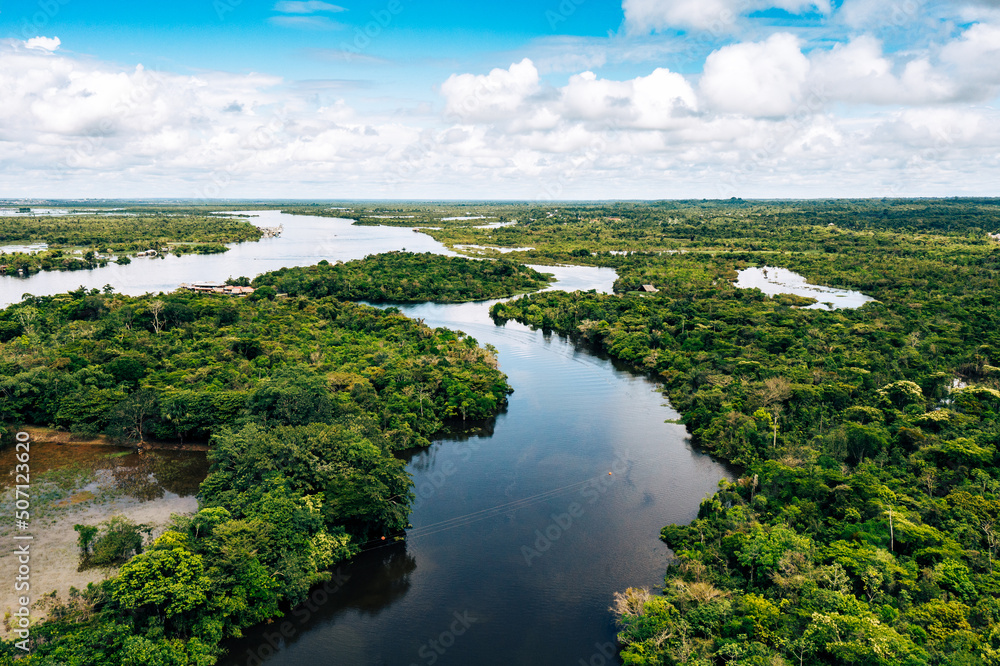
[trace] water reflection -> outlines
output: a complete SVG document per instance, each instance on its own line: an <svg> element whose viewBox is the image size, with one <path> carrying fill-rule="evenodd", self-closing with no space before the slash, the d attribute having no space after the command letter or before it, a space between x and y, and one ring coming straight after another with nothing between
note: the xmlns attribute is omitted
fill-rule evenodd
<svg viewBox="0 0 1000 666"><path fill-rule="evenodd" d="M448 255L455 254L427 235L402 227L354 226L352 220L337 218L286 215L278 211L257 211L249 221L261 227L285 227L280 237L232 245L227 253L216 255L163 255L156 257L135 258L126 266L114 264L89 270L41 272L27 277L0 276L0 307L21 301L23 294L48 295L67 292L81 287L101 289L108 283L119 292L131 295L174 291L181 283L222 282L231 277L251 277L285 267L314 265L323 259L333 262L359 259L371 254L404 249L415 252L431 252Z"/></svg>
<svg viewBox="0 0 1000 666"><path fill-rule="evenodd" d="M670 552L657 537L663 525L692 521L702 498L713 493L728 470L690 447L684 428L664 421L678 418L650 379L633 374L561 336L541 333L511 321L499 327L488 318L489 302L448 305L423 304L400 307L404 313L432 325L458 329L498 349L501 366L514 390L507 410L492 421L440 437L429 449L408 453L408 467L420 499L413 507L408 542L363 554L346 568L347 580L312 609L245 631L246 639L229 644L231 664L393 666L428 663L431 653L437 665L575 664L594 655L594 645L615 641L616 627L608 610L614 593L627 587L661 585ZM430 237L402 227L357 227L348 220L284 215L271 211L254 220L264 226L285 225L282 237L237 246L224 255L172 257L74 273L42 273L27 279L0 278L0 301L17 302L23 293L52 294L83 286L99 288L107 283L129 294L173 289L182 282L211 281L318 262L357 259L370 254L403 249L451 254ZM610 291L616 275L612 268L538 267L560 279L550 289ZM192 473L172 479L166 470L133 462L131 480L137 492L149 492L150 473L162 486L188 490ZM456 614L475 618L475 623L443 654L425 652L455 621ZM290 637L272 638L285 620L291 623Z"/></svg>
<svg viewBox="0 0 1000 666"><path fill-rule="evenodd" d="M818 303L810 305L805 309L853 309L875 300L859 292L810 284L805 277L787 269L771 267L752 267L740 271L736 287L743 289L757 288L769 296L775 296L781 294L790 294L817 299Z"/></svg>
<svg viewBox="0 0 1000 666"><path fill-rule="evenodd" d="M148 501L162 498L168 492L183 497L196 495L200 485L207 475L208 463L206 454L198 452L154 452L132 454L116 459L117 465L110 470L116 488L129 496L142 501Z"/></svg>
<svg viewBox="0 0 1000 666"><path fill-rule="evenodd" d="M271 633L247 634L245 638L229 642L229 658L223 663L260 665L282 651L293 650L305 637L324 636L324 644L334 648L325 654L316 655L313 664L367 664L367 638L342 629L344 619L374 618L384 613L405 597L411 588L413 575L417 569L417 562L402 542L360 553L349 563L334 570L329 581L313 589L305 601L285 611L285 618L267 627ZM384 640L391 641L393 636L384 636ZM331 660L331 654L339 655Z"/></svg>
<svg viewBox="0 0 1000 666"><path fill-rule="evenodd" d="M179 497L190 497L196 495L200 484L207 475L209 465L205 453L200 451L149 451L139 454L133 449L120 449L104 445L84 444L61 444L34 441L31 446L32 477L42 482L51 482L69 491L81 480L92 479L86 488L96 491L105 488L111 488L126 496L143 501L158 499L170 494ZM15 450L11 447L0 452L0 469L10 470L9 474L0 476L0 489L14 486Z"/></svg>
<svg viewBox="0 0 1000 666"><path fill-rule="evenodd" d="M385 600L377 613L345 612L331 616L329 622L311 625L261 663L270 666L292 666L305 663L372 665L426 664L420 651L449 627L456 613L470 613L477 622L435 662L440 665L572 664L591 657L595 643L615 642L616 627L608 610L614 592L632 586L660 585L670 553L657 537L662 525L694 519L700 499L712 493L728 471L687 444L685 428L663 422L677 417L651 380L627 372L559 335L547 335L512 322L497 327L488 317L488 302L445 306L428 304L400 307L407 316L424 318L428 325L454 327L498 348L502 367L515 390L507 410L483 431L450 435L406 456L416 495L406 549L416 565L403 595ZM345 596L360 594L377 603L380 598L363 587L342 590ZM270 626L247 630L258 642ZM344 599L344 607L357 608L361 600Z"/></svg>

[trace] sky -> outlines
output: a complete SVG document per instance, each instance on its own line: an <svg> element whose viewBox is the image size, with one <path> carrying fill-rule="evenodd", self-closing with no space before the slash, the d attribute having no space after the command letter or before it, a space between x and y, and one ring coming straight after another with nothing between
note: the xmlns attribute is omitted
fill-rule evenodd
<svg viewBox="0 0 1000 666"><path fill-rule="evenodd" d="M414 0L175 0L166 4L100 0L0 0L0 198L222 198L574 200L623 199L1000 196L1000 0L509 0L503 3Z"/></svg>

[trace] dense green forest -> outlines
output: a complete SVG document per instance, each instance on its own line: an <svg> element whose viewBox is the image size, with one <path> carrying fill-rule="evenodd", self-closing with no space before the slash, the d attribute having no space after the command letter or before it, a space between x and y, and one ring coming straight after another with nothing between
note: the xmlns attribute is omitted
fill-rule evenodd
<svg viewBox="0 0 1000 666"><path fill-rule="evenodd" d="M447 303L498 298L541 289L549 284L546 276L530 268L507 260L481 261L424 253L390 252L344 263L331 264L323 260L316 266L301 268L285 268L259 276L252 281L255 288L269 286L282 293L315 297L331 296L344 300L405 303L431 301Z"/></svg>
<svg viewBox="0 0 1000 666"><path fill-rule="evenodd" d="M398 449L427 443L426 436L438 431L447 418L479 419L494 414L505 401L507 388L492 351L480 348L474 339L445 329L431 330L390 309L385 311L332 299L286 298L270 300L261 292L246 300L181 292L136 298L82 289L58 296L30 297L0 313L0 393L4 394L0 422L51 425L82 434L105 432L140 439L205 439L220 427L252 421L264 425L300 425L363 413L374 416Z"/></svg>
<svg viewBox="0 0 1000 666"><path fill-rule="evenodd" d="M106 266L115 254L120 263L129 263L128 255L152 249L177 254L208 254L226 252L228 243L260 240L262 231L245 219L231 216L209 216L207 210L203 215L151 214L75 214L63 216L0 217L0 245L33 244L46 243L49 249L37 253L15 252L0 254L0 274L29 274L44 270L80 270Z"/></svg>
<svg viewBox="0 0 1000 666"><path fill-rule="evenodd" d="M361 222L441 227L424 231L450 245L533 248L508 256L538 264L573 263L616 267L616 294L544 292L493 306L492 315L572 335L660 379L697 445L742 467L741 475L703 503L693 524L665 526L661 536L676 554L662 593L624 589L615 600L623 659L629 665L898 664L1000 666L1000 573L994 563L1000 543L1000 244L986 235L1000 231L1000 200L763 201L555 204L289 204L287 212L355 217ZM400 284L355 286L353 269L329 265L265 275L251 300L177 294L131 298L85 290L54 297L30 298L0 313L0 421L58 426L83 434L101 431L132 439L213 437L212 471L202 488L202 508L127 562L116 578L71 599L37 630L33 664L212 664L219 640L274 615L285 601L298 601L332 564L406 525L410 484L392 451L426 443L447 419L488 417L502 407L508 388L491 352L464 336L333 297L372 298L371 291L418 295L431 289L399 256L373 259L390 275L400 261ZM733 287L738 271L753 265L794 269L815 283L860 290L877 300L857 310L800 310L800 300ZM513 225L483 229L484 220L444 220L479 216ZM480 279L499 279L485 273L458 286L473 295ZM643 283L656 286L657 294L635 293Z"/></svg>
<svg viewBox="0 0 1000 666"><path fill-rule="evenodd" d="M534 248L506 255L516 261L545 264L568 262L608 266L623 266L627 254L646 252L655 253L748 251L758 253L837 253L866 249L897 253L905 247L915 253L939 243L944 233L953 252L963 250L962 239L983 245L986 232L1000 232L1000 200L848 200L793 202L767 201L627 203L611 204L535 206L507 211L504 219L518 219L517 224L487 229L468 224L425 231L448 246L469 245L503 248ZM896 237L902 228L911 233L905 240Z"/></svg>
<svg viewBox="0 0 1000 666"><path fill-rule="evenodd" d="M430 328L398 313L326 298L268 298L262 289L247 299L180 293L134 298L82 289L54 297L30 297L0 313L0 421L13 426L26 423L61 427L83 435L102 432L141 444L149 438L212 438L210 475L201 487L199 512L176 520L169 530L144 549L134 527L115 554L132 556L112 579L65 600L32 633L32 653L23 664L176 665L216 663L220 642L304 599L310 587L330 578L329 568L367 544L400 535L408 522L412 483L395 451L425 444L452 419L483 419L497 414L511 391L493 353L462 333ZM88 556L95 530L81 526L81 553ZM0 662L17 654L9 641L0 647Z"/></svg>
<svg viewBox="0 0 1000 666"><path fill-rule="evenodd" d="M600 225L594 252L618 242L661 249L668 243L719 250L667 255L640 252L620 259L619 295L544 293L493 306L492 315L576 335L659 377L698 445L746 468L741 477L704 502L692 525L665 527L663 537L676 554L662 596L639 590L623 591L616 601L625 664L1000 664L1000 568L996 567L1000 502L1000 245L984 236L998 223L993 203L974 212L948 202L909 203L900 210L871 201L868 215L801 215L791 211L755 221L722 216L678 223L622 222L627 241ZM749 265L790 267L823 284L858 289L878 299L857 310L804 310L732 284L738 270ZM571 234L556 228L543 231L556 248ZM661 291L653 296L626 293L650 282Z"/></svg>

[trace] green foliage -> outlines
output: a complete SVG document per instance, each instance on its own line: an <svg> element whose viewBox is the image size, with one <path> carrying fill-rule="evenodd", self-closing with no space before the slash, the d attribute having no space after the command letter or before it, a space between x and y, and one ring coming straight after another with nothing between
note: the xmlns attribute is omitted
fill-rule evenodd
<svg viewBox="0 0 1000 666"><path fill-rule="evenodd" d="M0 405L0 418L6 422L53 425L81 432L105 432L126 440L166 439L205 440L224 427L254 422L268 426L301 425L352 416L373 420L398 449L422 444L449 419L486 419L503 406L510 391L491 351L480 347L474 339L442 329L434 331L395 312L341 302L329 297L249 301L188 293L136 298L81 289L68 294L35 298L0 312L0 321L22 325L24 310L31 308L31 333L0 344L0 389L7 398ZM94 319L82 319L84 302L100 300Z"/></svg>
<svg viewBox="0 0 1000 666"><path fill-rule="evenodd" d="M328 298L232 299L184 293L135 298L81 289L66 295L37 298L0 312L0 322L14 322L23 334L0 344L0 417L15 423L31 422L108 432L137 442L149 437L212 439L211 470L200 491L200 512L179 518L153 544L145 544L146 527L115 517L98 527L79 526L81 552L87 565L122 565L117 576L61 607L33 631L33 663L214 665L223 641L305 599L312 587L330 578L330 568L356 554L366 541L399 536L407 525L412 483L395 451L425 443L452 418L482 419L495 415L511 391L497 365L494 352L461 333L426 327L399 314Z"/></svg>
<svg viewBox="0 0 1000 666"><path fill-rule="evenodd" d="M746 468L702 505L693 523L665 527L661 535L678 558L660 595L631 589L615 598L625 664L1000 665L1000 572L996 571L1000 501L1000 360L1000 247L984 235L1000 228L997 200L967 200L783 202L675 202L569 205L356 205L359 223L436 226L427 232L445 243L521 249L512 256L542 264L569 262L615 267L617 295L547 292L496 305L492 315L580 337L660 379L697 445ZM0 419L151 434L158 437L213 438L216 450L200 513L177 522L141 555L122 588L112 581L83 594L84 611L42 624L35 631L38 663L213 663L219 641L280 612L364 542L405 526L410 488L391 451L424 442L449 418L481 418L496 413L509 391L491 353L469 338L314 293L313 289L350 298L425 298L431 290L419 274L458 263L410 255L391 255L362 263L280 272L263 279L257 301L174 294L135 299L94 291L27 300L0 313ZM815 283L860 290L878 300L857 310L801 309L802 301L734 288L739 269L764 265L794 269ZM497 275L458 280L441 274L441 296L477 297L480 282L495 284ZM135 394L153 391L156 408L140 426ZM288 212L343 216L326 205L287 205ZM443 220L472 213L512 224L482 230L482 220ZM632 294L644 283L656 286L656 294ZM469 264L471 271L504 265ZM276 297L278 290L311 296Z"/></svg>
<svg viewBox="0 0 1000 666"><path fill-rule="evenodd" d="M138 615L153 615L181 624L184 616L193 615L196 610L207 603L207 590L211 582L204 575L202 557L180 548L153 550L136 556L123 565L112 584L112 600L126 610Z"/></svg>
<svg viewBox="0 0 1000 666"><path fill-rule="evenodd" d="M143 524L137 524L123 516L116 515L103 522L97 528L80 525L75 528L80 533L78 541L81 549L81 567L115 565L126 561L134 555L142 552L144 543L144 534L149 534L151 527ZM90 546L88 554L85 544Z"/></svg>
<svg viewBox="0 0 1000 666"><path fill-rule="evenodd" d="M774 299L781 305L793 307L806 307L819 302L816 298L807 297L794 294L778 294Z"/></svg>
<svg viewBox="0 0 1000 666"><path fill-rule="evenodd" d="M82 559L86 560L90 555L93 542L99 532L99 528L95 526L89 526L78 524L74 526L74 530L78 532L78 545L80 549L80 554Z"/></svg>
<svg viewBox="0 0 1000 666"><path fill-rule="evenodd" d="M143 252L151 249L168 251L177 254L210 254L227 251L225 243L259 240L262 234L259 228L247 221L229 216L213 216L206 210L197 215L117 215L73 214L65 216L0 217L0 244L29 243L48 243L49 249L33 254L18 252L0 255L0 265L4 266L2 273L14 276L20 270L27 274L43 270L80 270L107 266L113 255L118 255L117 264L124 265L131 264L130 253Z"/></svg>
<svg viewBox="0 0 1000 666"><path fill-rule="evenodd" d="M411 486L402 462L391 455L391 444L381 432L356 419L346 419L337 424L282 427L266 430L256 425L222 433L215 438L211 454L212 472L201 488L205 506L221 505L232 511L245 503L243 497L253 493L272 479L283 479L292 491L310 499L311 505L329 528L344 527L361 540L401 531L407 523Z"/></svg>
<svg viewBox="0 0 1000 666"><path fill-rule="evenodd" d="M926 664L991 663L1000 613L986 610L998 588L994 562L1000 509L1000 392L994 370L1000 338L1000 247L986 239L982 225L998 222L996 201L967 203L921 202L746 203L725 212L721 204L684 202L614 207L620 221L606 224L568 219L581 208L561 210L557 216L495 230L444 229L436 237L472 242L532 246L536 255L564 261L588 238L592 263L618 267L617 295L542 293L493 306L492 315L578 336L660 379L697 445L746 467L742 477L703 503L696 521L667 527L661 533L681 563L668 571L664 597L650 597L639 610L619 610L625 663L673 663ZM734 287L738 270L753 265L776 265L799 271L817 283L862 290L878 300L857 310L795 309L792 301ZM689 590L701 585L718 591L698 601ZM657 286L657 294L629 294L644 283ZM626 248L645 250L625 256L602 253ZM883 219L871 214L880 206L888 213Z"/></svg>
<svg viewBox="0 0 1000 666"><path fill-rule="evenodd" d="M902 380L895 382L884 387L879 390L878 394L882 401L892 407L902 410L912 405L922 406L925 401L922 391L919 385L911 381Z"/></svg>
<svg viewBox="0 0 1000 666"><path fill-rule="evenodd" d="M442 302L459 302L503 297L540 289L548 284L546 277L531 268L506 260L486 261L449 257L427 253L389 252L346 263L330 264L324 260L317 266L305 268L286 268L259 276L252 282L256 288L271 287L290 295L305 295L313 297L333 296L345 300L404 303L429 301Z"/></svg>

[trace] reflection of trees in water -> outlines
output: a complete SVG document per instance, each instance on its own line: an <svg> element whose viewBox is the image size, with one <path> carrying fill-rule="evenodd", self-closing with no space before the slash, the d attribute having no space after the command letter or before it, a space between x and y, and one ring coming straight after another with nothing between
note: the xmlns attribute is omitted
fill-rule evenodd
<svg viewBox="0 0 1000 666"><path fill-rule="evenodd" d="M194 495L207 474L208 463L206 457L202 454L171 452L148 452L141 455L137 454L115 458L109 471L113 479L116 488L129 496L142 501L147 501L162 498L167 491L182 497Z"/></svg>
<svg viewBox="0 0 1000 666"><path fill-rule="evenodd" d="M132 460L119 459L122 463L112 468L111 472L117 489L122 491L129 496L142 501L148 501L161 498L164 494L164 489L157 481L155 474L156 461L152 456L144 455L135 455Z"/></svg>
<svg viewBox="0 0 1000 666"><path fill-rule="evenodd" d="M395 545L379 548L359 555L355 563L345 568L345 572L351 577L341 592L345 601L343 606L353 608L365 614L377 615L404 596L409 590L411 583L411 574L417 569L417 563L414 557L407 552L405 542Z"/></svg>
<svg viewBox="0 0 1000 666"><path fill-rule="evenodd" d="M440 443L434 443L428 448L411 449L398 454L413 471L420 472L425 472L434 468L437 454L441 447Z"/></svg>
<svg viewBox="0 0 1000 666"><path fill-rule="evenodd" d="M496 417L478 421L467 421L463 422L455 421L446 424L443 434L438 435L438 440L445 439L451 441L457 441L462 442L477 437L492 437L496 426ZM507 408L504 408L501 413L505 412Z"/></svg>
<svg viewBox="0 0 1000 666"><path fill-rule="evenodd" d="M183 497L191 496L197 494L201 483L207 477L209 464L206 455L202 453L165 452L156 454L154 472L157 480L165 490Z"/></svg>
<svg viewBox="0 0 1000 666"><path fill-rule="evenodd" d="M465 442L476 439L490 439L494 434L497 419L492 418L487 420L461 422L454 424L454 428L447 426L430 448L415 448L399 451L396 455L415 471L421 472L428 471L434 468L434 461L442 443L447 442Z"/></svg>
<svg viewBox="0 0 1000 666"><path fill-rule="evenodd" d="M349 563L335 566L332 581L326 585L321 584L310 593L308 601L288 612L285 616L294 623L295 633L286 639L286 646L294 645L314 627L325 624L348 610L354 610L366 615L376 616L403 598L410 590L411 576L417 567L416 559L408 553L405 543L395 543L360 553ZM273 625L261 624L245 630L243 638L227 641L223 646L230 655L246 654L247 649L255 650L259 648L266 633L274 632ZM342 587L337 587L338 577L346 579Z"/></svg>

